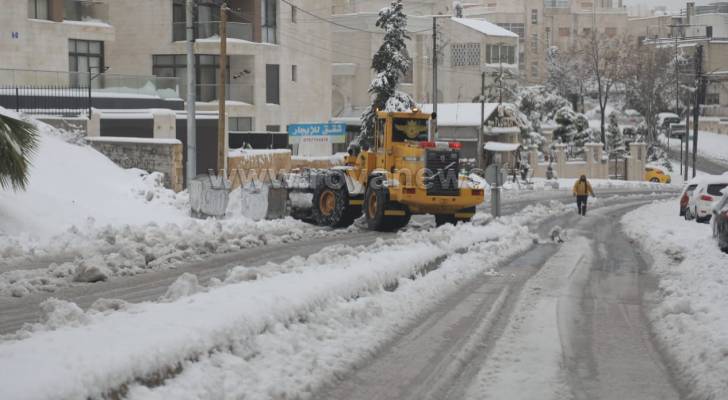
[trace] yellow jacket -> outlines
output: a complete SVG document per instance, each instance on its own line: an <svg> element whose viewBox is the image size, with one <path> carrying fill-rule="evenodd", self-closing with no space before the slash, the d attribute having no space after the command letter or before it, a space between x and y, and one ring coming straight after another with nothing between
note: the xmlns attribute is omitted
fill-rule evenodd
<svg viewBox="0 0 728 400"><path fill-rule="evenodd" d="M579 180L577 180L573 187L573 191L574 195L581 196L585 196L589 194L594 195L591 184L587 181L583 182Z"/></svg>

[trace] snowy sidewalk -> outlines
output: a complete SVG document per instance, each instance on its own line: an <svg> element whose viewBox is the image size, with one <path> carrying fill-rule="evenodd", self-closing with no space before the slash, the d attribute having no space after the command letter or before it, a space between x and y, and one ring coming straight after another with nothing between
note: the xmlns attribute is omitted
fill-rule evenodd
<svg viewBox="0 0 728 400"><path fill-rule="evenodd" d="M728 304L728 255L721 252L713 239L710 225L688 222L678 216L677 200L661 202L633 211L622 219L625 230L653 258L652 270L659 278L659 290L654 300L657 304L648 314L659 344L690 391L689 398L728 399Z"/></svg>
<svg viewBox="0 0 728 400"><path fill-rule="evenodd" d="M699 131L698 138L698 155L720 163L724 165L728 165L728 135L726 135L704 131ZM679 152L681 143L680 138L669 138L670 149ZM660 135L659 139L662 143L667 144L668 140L664 135ZM689 145L689 151L692 152L692 133Z"/></svg>

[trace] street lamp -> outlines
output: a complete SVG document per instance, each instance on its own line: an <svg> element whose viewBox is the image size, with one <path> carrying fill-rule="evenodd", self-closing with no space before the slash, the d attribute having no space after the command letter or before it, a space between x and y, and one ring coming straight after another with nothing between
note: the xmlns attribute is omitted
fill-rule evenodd
<svg viewBox="0 0 728 400"><path fill-rule="evenodd" d="M100 67L91 67L89 63L88 68L88 119L90 120L92 117L92 81L110 69L110 67L106 66L102 68ZM92 68L98 68L103 70L95 74L92 73Z"/></svg>

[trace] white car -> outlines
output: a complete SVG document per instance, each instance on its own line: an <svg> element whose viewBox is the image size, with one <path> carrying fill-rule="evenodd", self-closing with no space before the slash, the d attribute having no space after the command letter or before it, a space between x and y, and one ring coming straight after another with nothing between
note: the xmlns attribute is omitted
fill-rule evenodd
<svg viewBox="0 0 728 400"><path fill-rule="evenodd" d="M723 175L721 176L715 176L701 177L698 184L689 200L685 217L687 219L694 219L700 223L708 223L712 216L712 210L714 205L722 196L722 190L728 187L728 176Z"/></svg>

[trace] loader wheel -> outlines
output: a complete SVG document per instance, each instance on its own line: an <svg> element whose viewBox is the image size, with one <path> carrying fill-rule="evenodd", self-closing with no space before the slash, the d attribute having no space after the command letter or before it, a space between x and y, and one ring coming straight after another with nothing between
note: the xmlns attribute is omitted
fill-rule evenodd
<svg viewBox="0 0 728 400"><path fill-rule="evenodd" d="M349 195L343 174L337 173L333 173L322 177L322 179L318 179L313 198L313 217L317 225L338 228L350 226L361 213L361 208L358 206L353 206L349 204Z"/></svg>
<svg viewBox="0 0 728 400"><path fill-rule="evenodd" d="M436 226L438 227L447 224L456 225L458 221L453 214L436 214L435 216Z"/></svg>
<svg viewBox="0 0 728 400"><path fill-rule="evenodd" d="M365 217L368 229L383 232L390 232L398 230L409 222L409 218L400 216L394 217L385 215L385 210L389 200L388 190L381 185L381 178L376 177L372 179L366 190L364 203Z"/></svg>

